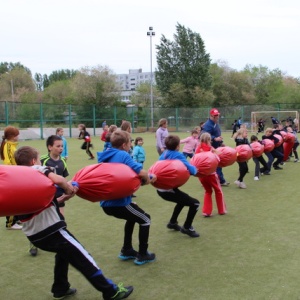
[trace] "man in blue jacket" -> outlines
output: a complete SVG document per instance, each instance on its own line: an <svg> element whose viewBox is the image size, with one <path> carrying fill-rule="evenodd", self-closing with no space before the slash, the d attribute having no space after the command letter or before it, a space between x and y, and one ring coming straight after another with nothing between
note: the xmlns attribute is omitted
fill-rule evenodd
<svg viewBox="0 0 300 300"><path fill-rule="evenodd" d="M220 114L218 110L216 108L212 108L210 111L210 116L208 120L205 123L203 128L203 132L208 132L211 136L212 143L212 147L216 148L224 146L223 141L223 139L221 135L221 129L218 123L219 121ZM228 186L230 183L225 180L221 167L218 167L216 171L220 180L220 184L223 186Z"/></svg>

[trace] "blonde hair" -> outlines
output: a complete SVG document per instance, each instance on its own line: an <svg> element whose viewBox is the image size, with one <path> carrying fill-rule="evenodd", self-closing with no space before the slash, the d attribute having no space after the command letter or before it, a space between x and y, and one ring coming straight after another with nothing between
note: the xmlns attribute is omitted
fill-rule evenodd
<svg viewBox="0 0 300 300"><path fill-rule="evenodd" d="M238 136L242 136L246 131L247 133L247 128L243 127L241 128L233 135L233 139L237 138Z"/></svg>
<svg viewBox="0 0 300 300"><path fill-rule="evenodd" d="M163 125L167 123L167 119L163 118L161 119L160 119L158 123L158 127L162 127Z"/></svg>
<svg viewBox="0 0 300 300"><path fill-rule="evenodd" d="M108 130L111 134L112 133L118 129L119 128L115 125L110 125Z"/></svg>
<svg viewBox="0 0 300 300"><path fill-rule="evenodd" d="M200 137L200 143L204 143L207 144L211 143L211 136L210 134L205 132L206 133L202 133Z"/></svg>
<svg viewBox="0 0 300 300"><path fill-rule="evenodd" d="M271 128L266 128L264 134L265 132L265 136L267 133L273 133L273 129Z"/></svg>

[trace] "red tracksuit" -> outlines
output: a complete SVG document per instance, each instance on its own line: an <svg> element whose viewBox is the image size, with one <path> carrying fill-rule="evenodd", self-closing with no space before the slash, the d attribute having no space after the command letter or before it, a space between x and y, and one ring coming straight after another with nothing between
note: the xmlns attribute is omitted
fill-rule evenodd
<svg viewBox="0 0 300 300"><path fill-rule="evenodd" d="M215 191L215 195L218 211L219 214L222 215L227 213L226 206L222 189L221 187L219 178L216 172L213 173L209 175L199 177L199 181L200 181L205 190L204 198L204 202L202 210L202 214L205 216L211 216L213 207L212 204L212 194L213 190ZM199 153L205 151L211 151L212 147L206 144L202 143L197 148L195 153Z"/></svg>

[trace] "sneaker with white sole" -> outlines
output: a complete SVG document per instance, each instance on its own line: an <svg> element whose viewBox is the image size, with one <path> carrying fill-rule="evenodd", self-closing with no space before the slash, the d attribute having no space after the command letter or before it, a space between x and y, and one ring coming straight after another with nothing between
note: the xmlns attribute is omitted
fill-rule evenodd
<svg viewBox="0 0 300 300"><path fill-rule="evenodd" d="M244 189L246 189L246 186L244 182L240 182L239 188Z"/></svg>
<svg viewBox="0 0 300 300"><path fill-rule="evenodd" d="M234 181L234 182L238 187L240 185L240 181L238 180Z"/></svg>
<svg viewBox="0 0 300 300"><path fill-rule="evenodd" d="M11 230L21 230L22 228L22 226L17 224L16 222L15 224L10 227L6 227L6 229Z"/></svg>
<svg viewBox="0 0 300 300"><path fill-rule="evenodd" d="M224 181L226 182L221 183L221 186L229 186L230 184L231 183Z"/></svg>
<svg viewBox="0 0 300 300"><path fill-rule="evenodd" d="M256 175L254 178L255 181L258 181L259 179L258 175L257 177Z"/></svg>

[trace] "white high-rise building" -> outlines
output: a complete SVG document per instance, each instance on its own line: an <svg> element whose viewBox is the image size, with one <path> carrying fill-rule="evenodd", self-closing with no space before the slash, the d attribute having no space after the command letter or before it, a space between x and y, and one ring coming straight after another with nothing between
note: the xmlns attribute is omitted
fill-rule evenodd
<svg viewBox="0 0 300 300"><path fill-rule="evenodd" d="M128 102L130 102L130 98L132 94L140 84L149 82L150 84L151 80L151 72L142 72L142 69L130 69L128 74L118 74L116 75L117 79L117 81L121 86L122 91L121 94L121 101ZM155 75L153 71L152 75L153 79L152 83L155 84Z"/></svg>

